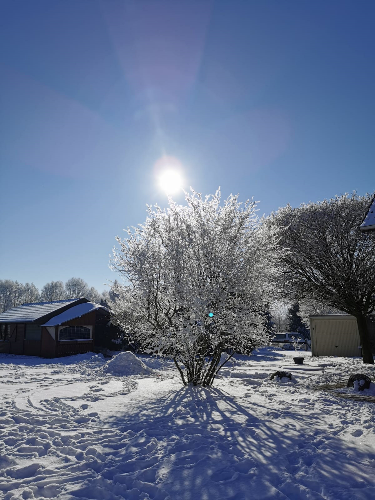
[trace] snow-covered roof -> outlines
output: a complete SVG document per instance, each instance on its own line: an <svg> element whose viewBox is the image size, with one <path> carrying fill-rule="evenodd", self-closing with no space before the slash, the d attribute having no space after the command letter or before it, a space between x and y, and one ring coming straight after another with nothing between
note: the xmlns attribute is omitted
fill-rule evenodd
<svg viewBox="0 0 375 500"><path fill-rule="evenodd" d="M352 316L346 313L325 313L321 314L314 314L309 316L309 318L322 318L326 319L335 318L352 318Z"/></svg>
<svg viewBox="0 0 375 500"><path fill-rule="evenodd" d="M364 231L371 230L375 230L375 194L374 197L370 206L367 214L365 218L360 227L361 230Z"/></svg>
<svg viewBox="0 0 375 500"><path fill-rule="evenodd" d="M64 310L82 302L87 302L87 299L84 298L63 300L48 302L30 303L15 307L0 314L0 323L21 323L36 322L38 319L42 319L46 316L45 320L48 320L51 315L55 312L57 313L60 309Z"/></svg>
<svg viewBox="0 0 375 500"><path fill-rule="evenodd" d="M60 325L64 323L73 319L78 318L88 313L100 308L104 310L107 309L98 304L88 302L86 303L79 304L65 311L58 315L53 317L47 322L43 326L55 326Z"/></svg>

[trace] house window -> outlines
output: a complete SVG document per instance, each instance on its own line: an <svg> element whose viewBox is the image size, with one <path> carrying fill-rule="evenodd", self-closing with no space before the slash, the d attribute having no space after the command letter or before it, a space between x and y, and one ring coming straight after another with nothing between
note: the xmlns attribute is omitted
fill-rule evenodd
<svg viewBox="0 0 375 500"><path fill-rule="evenodd" d="M59 332L59 340L86 340L91 339L91 328L84 326L66 326L64 327L60 327Z"/></svg>
<svg viewBox="0 0 375 500"><path fill-rule="evenodd" d="M5 341L9 339L10 335L10 325L2 324L0 326L0 341Z"/></svg>

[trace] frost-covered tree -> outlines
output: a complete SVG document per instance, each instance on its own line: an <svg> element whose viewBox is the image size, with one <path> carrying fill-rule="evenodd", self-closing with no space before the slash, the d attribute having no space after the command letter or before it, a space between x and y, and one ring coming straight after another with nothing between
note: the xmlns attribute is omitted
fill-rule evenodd
<svg viewBox="0 0 375 500"><path fill-rule="evenodd" d="M66 297L64 285L62 281L52 281L45 284L41 291L41 299L46 302L61 300L65 299Z"/></svg>
<svg viewBox="0 0 375 500"><path fill-rule="evenodd" d="M305 298L299 302L300 309L298 314L299 314L303 322L307 325L309 325L309 319L311 315L316 315L339 314L344 312L327 304L325 304L309 298Z"/></svg>
<svg viewBox="0 0 375 500"><path fill-rule="evenodd" d="M322 202L306 204L298 208L284 207L270 217L269 222L278 232L280 252L279 261L283 269L285 289L292 299L309 299L352 315L356 318L361 342L364 363L374 363L369 332L366 322L368 315L375 310L375 233L362 233L359 228L371 200L371 195L359 196L355 193L342 195Z"/></svg>
<svg viewBox="0 0 375 500"><path fill-rule="evenodd" d="M40 298L40 294L38 288L33 284L35 283L25 283L23 286L23 292L22 303L31 303L38 302Z"/></svg>
<svg viewBox="0 0 375 500"><path fill-rule="evenodd" d="M3 312L22 303L22 292L23 288L21 284L16 281L8 280L0 280L0 312Z"/></svg>
<svg viewBox="0 0 375 500"><path fill-rule="evenodd" d="M270 306L270 310L272 317L272 319L275 325L275 329L279 332L286 331L287 327L287 316L289 305L283 301L279 300L275 300Z"/></svg>
<svg viewBox="0 0 375 500"><path fill-rule="evenodd" d="M83 279L74 277L70 279L65 283L65 294L67 299L71 299L76 298L85 297L90 294L89 287L87 283Z"/></svg>
<svg viewBox="0 0 375 500"><path fill-rule="evenodd" d="M90 287L84 296L90 301L95 303L100 304L102 300L102 295L97 291L95 287Z"/></svg>
<svg viewBox="0 0 375 500"><path fill-rule="evenodd" d="M32 283L27 283L23 285L17 281L7 280L0 280L0 313L5 311L13 307L26 303L34 302L39 300L40 296L39 291L36 286Z"/></svg>
<svg viewBox="0 0 375 500"><path fill-rule="evenodd" d="M272 243L265 230L259 223L255 213L255 202L239 203L238 196L230 196L221 206L219 189L215 195L204 197L197 193L186 194L186 206L178 205L170 199L168 208L163 210L157 206L148 208L148 216L145 223L127 231L126 239L117 238L119 249L114 249L112 268L120 273L129 284L123 288L117 287L115 300L111 302L113 321L134 341L150 352L172 356L184 384L210 386L221 367L236 352L249 353L255 348L268 342L264 313L266 306L266 293L273 267L266 257L274 254L266 251Z"/></svg>
<svg viewBox="0 0 375 500"><path fill-rule="evenodd" d="M109 292L106 290L104 290L101 295L101 297L100 304L105 307L108 307L109 304L111 299L110 298Z"/></svg>

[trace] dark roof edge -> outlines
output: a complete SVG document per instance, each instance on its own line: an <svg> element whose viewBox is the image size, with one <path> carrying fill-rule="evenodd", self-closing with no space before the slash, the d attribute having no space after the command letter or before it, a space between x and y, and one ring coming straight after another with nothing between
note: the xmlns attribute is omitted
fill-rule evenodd
<svg viewBox="0 0 375 500"><path fill-rule="evenodd" d="M368 216L372 206L375 202L375 192L368 207L365 217L364 217L360 226L360 230L364 232L365 231L374 231L375 229L375 225L367 226L363 226Z"/></svg>
<svg viewBox="0 0 375 500"><path fill-rule="evenodd" d="M322 318L326 319L349 318L355 319L355 316L345 313L340 313L334 314L336 313L330 313L332 314L326 313L328 314L317 314L309 315L309 318ZM372 317L375 315L375 311L370 313L365 317L368 318Z"/></svg>
<svg viewBox="0 0 375 500"><path fill-rule="evenodd" d="M89 302L88 299L84 298L80 298L64 306L34 320L30 322L36 324L42 324L48 321L53 317L64 312L69 309L75 306L80 304Z"/></svg>

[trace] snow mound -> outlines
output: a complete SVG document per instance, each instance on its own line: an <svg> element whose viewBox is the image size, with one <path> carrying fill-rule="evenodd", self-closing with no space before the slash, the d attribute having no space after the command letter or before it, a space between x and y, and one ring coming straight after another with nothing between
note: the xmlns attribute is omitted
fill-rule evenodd
<svg viewBox="0 0 375 500"><path fill-rule="evenodd" d="M155 373L153 372L155 371L148 367L138 358L130 351L126 351L118 354L108 361L103 369L105 372L114 374L115 375L143 375Z"/></svg>

